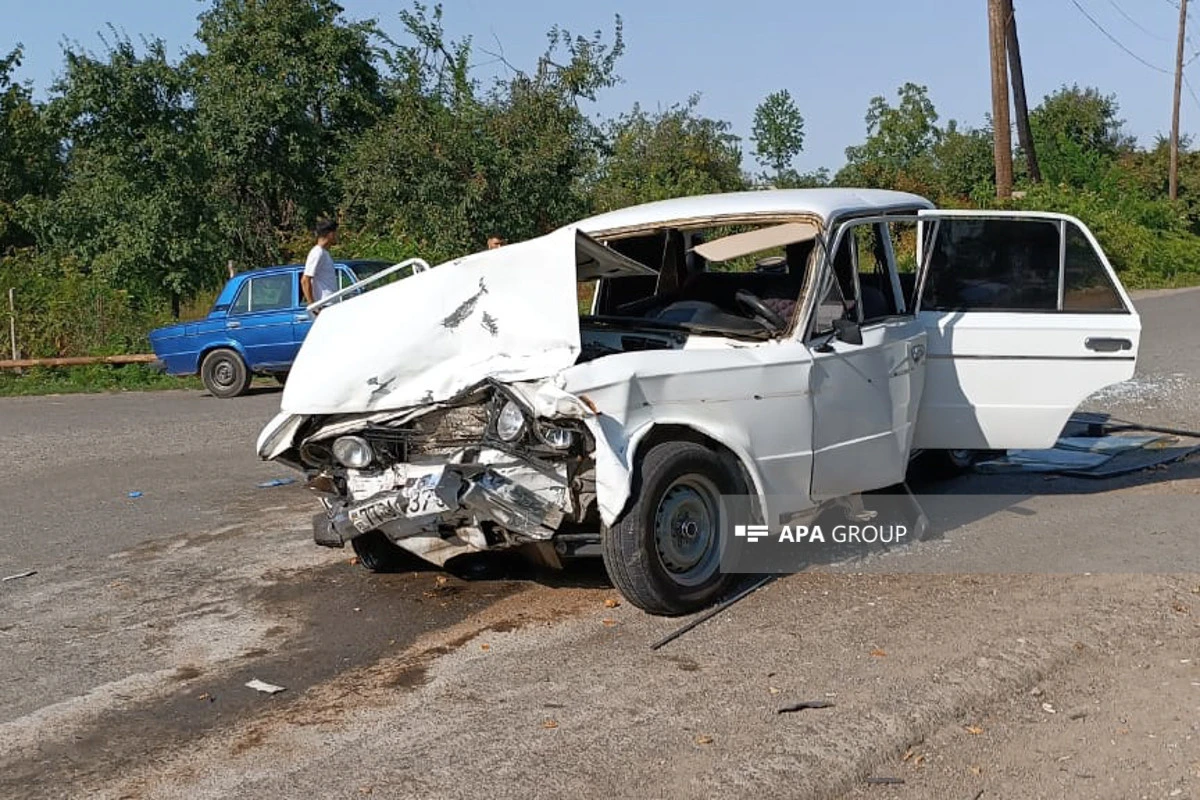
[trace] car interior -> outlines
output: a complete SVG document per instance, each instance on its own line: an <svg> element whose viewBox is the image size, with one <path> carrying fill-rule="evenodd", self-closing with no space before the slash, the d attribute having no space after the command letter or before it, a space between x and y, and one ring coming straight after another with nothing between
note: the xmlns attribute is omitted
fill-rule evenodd
<svg viewBox="0 0 1200 800"><path fill-rule="evenodd" d="M595 316L633 318L748 332L781 332L787 329L799 299L815 242L811 240L788 244L783 249L783 254L759 259L748 266L712 263L695 249L705 242L704 232L687 232L672 228L649 234L608 242L612 249L656 270L657 275L631 277L602 281L594 308Z"/></svg>
<svg viewBox="0 0 1200 800"><path fill-rule="evenodd" d="M737 258L709 259L703 254L716 252L715 245L758 234L682 230L670 228L606 243L613 250L654 269L658 274L601 281L593 308L595 318L629 318L738 332L778 335L791 329L810 265L814 264L815 236L758 251L724 247L724 251L737 253ZM846 229L833 262L834 280L822 289L818 317L825 317L825 326L818 324L809 335L827 334L833 318L851 319L865 324L899 313L900 305L894 294L883 239L887 234L886 226L865 224ZM770 232L788 225L750 229L769 238Z"/></svg>

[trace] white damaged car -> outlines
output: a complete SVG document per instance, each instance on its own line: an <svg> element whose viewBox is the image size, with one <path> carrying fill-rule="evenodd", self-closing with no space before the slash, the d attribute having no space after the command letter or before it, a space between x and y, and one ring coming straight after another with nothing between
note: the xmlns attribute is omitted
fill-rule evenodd
<svg viewBox="0 0 1200 800"><path fill-rule="evenodd" d="M878 190L818 189L735 193L662 201L596 216L540 238L467 256L322 310L293 366L278 415L259 436L258 454L302 470L326 507L314 520L316 543L339 548L349 541L366 566L383 570L414 554L438 565L466 553L521 546L543 561L601 554L612 581L630 602L655 614L687 613L715 600L733 577L720 570L721 539L731 528L722 497L755 496L762 521L780 521L838 498L900 483L913 452L1050 447L1079 402L1101 388L1133 376L1141 320L1092 234L1074 218L1049 213L940 211L919 196Z"/></svg>

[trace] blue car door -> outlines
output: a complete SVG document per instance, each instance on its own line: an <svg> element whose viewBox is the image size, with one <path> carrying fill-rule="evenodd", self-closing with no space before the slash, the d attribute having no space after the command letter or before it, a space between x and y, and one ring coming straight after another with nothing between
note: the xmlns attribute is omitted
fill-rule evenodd
<svg viewBox="0 0 1200 800"><path fill-rule="evenodd" d="M297 301L297 272L284 272L250 278L243 285L229 312L226 324L227 333L243 347L250 369L264 369L269 367L290 365L296 350L292 329Z"/></svg>

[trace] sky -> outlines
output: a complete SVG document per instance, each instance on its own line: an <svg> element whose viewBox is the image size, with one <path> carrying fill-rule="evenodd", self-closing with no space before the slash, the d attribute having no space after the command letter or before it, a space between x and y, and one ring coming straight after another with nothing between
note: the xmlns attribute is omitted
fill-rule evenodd
<svg viewBox="0 0 1200 800"><path fill-rule="evenodd" d="M873 95L894 99L898 86L909 81L927 86L941 120L981 126L990 108L986 0L841 0L832 3L807 0L557 0L443 0L445 25L451 37L472 36L480 63L490 60L482 51L503 51L508 61L527 68L545 48L547 30L556 24L580 35L602 29L610 39L615 14L624 21L626 53L617 67L624 83L606 91L590 112L611 117L639 103L647 109L664 108L700 93L700 114L729 121L743 141L746 169L754 168L749 132L755 107L768 92L787 88L806 119L805 149L794 165L803 172L823 166L836 170L844 163L844 148L865 138L864 111ZM1027 89L1031 107L1060 86L1078 83L1116 95L1127 130L1145 144L1169 131L1178 11L1172 0L1015 0ZM101 35L110 24L136 41L142 36L163 38L175 55L195 46L196 17L208 4L199 0L48 0L29 3L6 0L0 52L23 43L26 56L17 77L32 82L37 96L44 98L63 64L62 43L69 40L97 53L103 50ZM349 19L376 18L385 31L400 36L399 12L406 0L341 0ZM1200 129L1200 101L1184 88L1181 126L1185 132ZM1189 27L1186 58L1200 51L1200 8ZM1184 71L1200 94L1199 58ZM478 74L485 80L498 66L484 64Z"/></svg>

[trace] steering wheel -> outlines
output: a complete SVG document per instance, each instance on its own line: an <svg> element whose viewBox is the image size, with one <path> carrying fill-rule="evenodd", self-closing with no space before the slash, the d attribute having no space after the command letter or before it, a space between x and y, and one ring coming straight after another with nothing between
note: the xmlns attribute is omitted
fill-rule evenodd
<svg viewBox="0 0 1200 800"><path fill-rule="evenodd" d="M760 298L746 290L738 290L735 295L735 300L740 307L747 312L755 319L774 331L783 331L787 326L787 321L779 314L764 304Z"/></svg>

